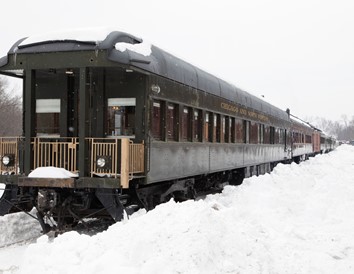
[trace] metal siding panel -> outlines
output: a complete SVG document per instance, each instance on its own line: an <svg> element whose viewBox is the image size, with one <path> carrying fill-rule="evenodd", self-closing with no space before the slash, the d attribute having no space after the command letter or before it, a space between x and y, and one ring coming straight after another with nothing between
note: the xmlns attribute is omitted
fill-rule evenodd
<svg viewBox="0 0 354 274"><path fill-rule="evenodd" d="M150 151L150 170L148 174L148 183L173 179L208 173L209 171L209 148L200 144L166 143L152 143Z"/></svg>
<svg viewBox="0 0 354 274"><path fill-rule="evenodd" d="M298 156L307 154L311 154L312 152L312 144L303 144L301 145L294 145L293 152L293 156Z"/></svg>
<svg viewBox="0 0 354 274"><path fill-rule="evenodd" d="M257 165L260 164L268 162L278 162L288 158L288 156L291 157L284 150L284 146L282 145L247 145L244 150L244 162L245 166Z"/></svg>
<svg viewBox="0 0 354 274"><path fill-rule="evenodd" d="M218 144L214 145L210 145L210 171L213 172L230 169L234 169L238 167L243 166L243 146L241 146L233 144L221 145Z"/></svg>

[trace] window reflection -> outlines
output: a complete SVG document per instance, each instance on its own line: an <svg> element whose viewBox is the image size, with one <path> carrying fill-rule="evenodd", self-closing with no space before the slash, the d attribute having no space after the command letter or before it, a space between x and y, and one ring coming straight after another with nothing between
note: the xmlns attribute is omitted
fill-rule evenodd
<svg viewBox="0 0 354 274"><path fill-rule="evenodd" d="M181 132L181 140L184 141L190 141L191 137L191 133L190 122L191 118L190 117L191 110L187 107L183 107L182 119Z"/></svg>
<svg viewBox="0 0 354 274"><path fill-rule="evenodd" d="M162 134L161 125L162 121L161 106L161 102L159 101L153 101L152 114L152 136L157 140L161 140L162 138Z"/></svg>
<svg viewBox="0 0 354 274"><path fill-rule="evenodd" d="M60 136L59 129L59 125L60 103L60 99L36 99L36 135L39 136L56 136L56 137Z"/></svg>
<svg viewBox="0 0 354 274"><path fill-rule="evenodd" d="M108 112L107 116L108 126L108 135L115 136L135 136L135 110L136 98L108 98Z"/></svg>

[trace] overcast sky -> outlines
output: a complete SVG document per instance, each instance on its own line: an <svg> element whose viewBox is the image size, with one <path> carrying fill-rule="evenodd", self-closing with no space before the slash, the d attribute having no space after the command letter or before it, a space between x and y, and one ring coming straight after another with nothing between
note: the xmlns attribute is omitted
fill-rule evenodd
<svg viewBox="0 0 354 274"><path fill-rule="evenodd" d="M263 96L266 100L282 109L290 108L292 113L303 118L317 116L339 121L344 113L350 119L354 113L354 0L348 0L246 0L180 0L176 1L160 0L99 0L62 0L58 1L38 0L1 0L0 56L4 56L12 45L21 38L54 30L113 26L118 30L126 31L146 39L163 49L258 96Z"/></svg>

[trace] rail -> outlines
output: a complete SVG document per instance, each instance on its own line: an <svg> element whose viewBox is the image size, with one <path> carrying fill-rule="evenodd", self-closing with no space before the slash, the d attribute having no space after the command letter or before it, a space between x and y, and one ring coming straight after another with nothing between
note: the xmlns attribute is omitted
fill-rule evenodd
<svg viewBox="0 0 354 274"><path fill-rule="evenodd" d="M1 137L0 140L0 174L5 174L3 173L12 174L18 174L19 172L19 145L21 140L22 142L22 137ZM9 161L7 165L6 166L3 162L3 156L7 156L8 161Z"/></svg>

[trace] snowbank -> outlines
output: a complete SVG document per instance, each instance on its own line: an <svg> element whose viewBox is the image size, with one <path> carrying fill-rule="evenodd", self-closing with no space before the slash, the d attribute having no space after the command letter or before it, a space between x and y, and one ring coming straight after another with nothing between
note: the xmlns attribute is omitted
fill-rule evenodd
<svg viewBox="0 0 354 274"><path fill-rule="evenodd" d="M23 241L30 240L41 235L41 228L37 220L22 212L16 213L0 217L0 248L4 248L3 247L13 243L19 243ZM35 211L29 213L35 216Z"/></svg>
<svg viewBox="0 0 354 274"><path fill-rule="evenodd" d="M91 237L72 232L60 236L51 242L45 235L29 246L24 253L20 273L191 273L337 273L353 273L354 265L354 238L353 234L354 222L354 146L342 146L330 154L318 156L300 164L278 165L271 174L247 179L240 187L226 187L222 194L208 196L205 200L189 201L182 203L168 202L147 213L142 210L135 214L130 219L114 225L104 232Z"/></svg>

